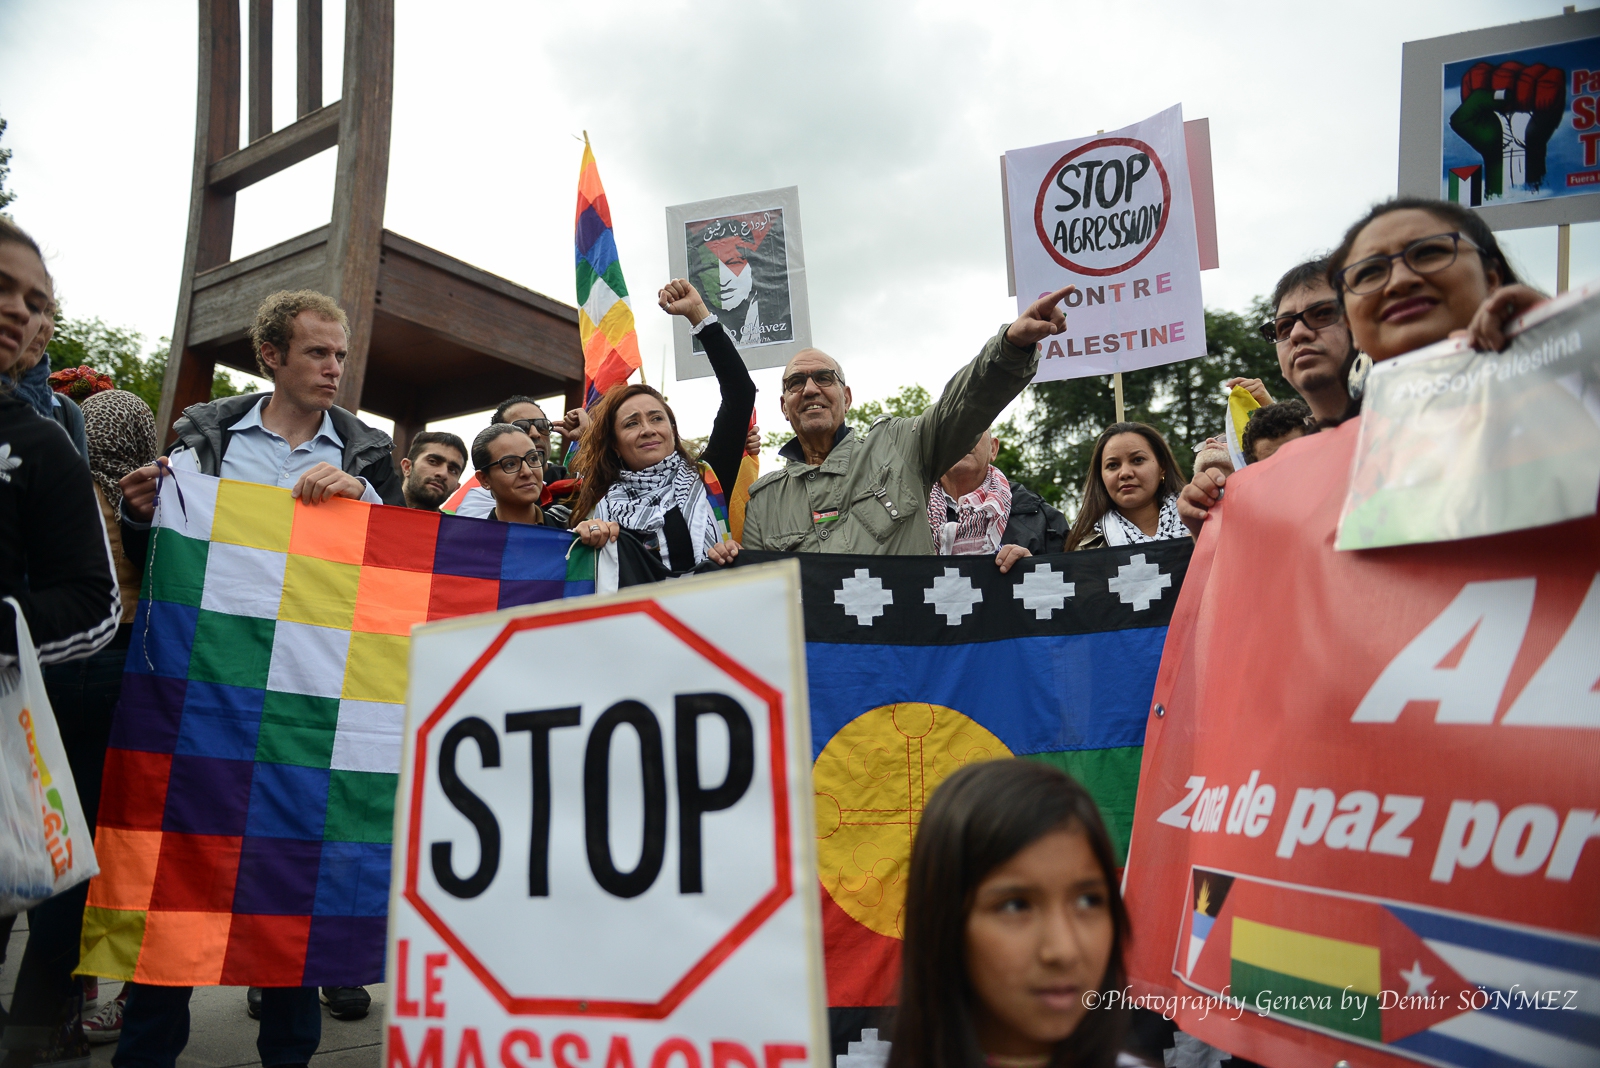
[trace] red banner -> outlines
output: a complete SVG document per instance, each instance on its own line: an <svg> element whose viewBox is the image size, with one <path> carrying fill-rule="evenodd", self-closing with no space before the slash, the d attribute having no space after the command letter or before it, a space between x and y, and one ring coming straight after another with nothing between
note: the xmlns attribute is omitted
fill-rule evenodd
<svg viewBox="0 0 1600 1068"><path fill-rule="evenodd" d="M1170 626L1150 717L1125 888L1135 927L1129 965L1136 1002L1174 1014L1184 1031L1266 1065L1563 1064L1600 1064L1600 521L1592 518L1494 537L1356 552L1334 552L1334 536L1358 427L1348 426L1288 444L1272 462L1240 470L1205 526Z"/></svg>

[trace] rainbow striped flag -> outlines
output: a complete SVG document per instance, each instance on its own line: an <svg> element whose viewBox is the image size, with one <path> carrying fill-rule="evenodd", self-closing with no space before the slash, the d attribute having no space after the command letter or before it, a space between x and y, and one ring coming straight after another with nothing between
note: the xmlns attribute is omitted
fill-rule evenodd
<svg viewBox="0 0 1600 1068"><path fill-rule="evenodd" d="M617 253L609 208L593 154L586 137L579 178L575 224L576 280L580 338L584 354L585 376L585 407L593 405L611 386L624 382L642 365L634 319Z"/></svg>

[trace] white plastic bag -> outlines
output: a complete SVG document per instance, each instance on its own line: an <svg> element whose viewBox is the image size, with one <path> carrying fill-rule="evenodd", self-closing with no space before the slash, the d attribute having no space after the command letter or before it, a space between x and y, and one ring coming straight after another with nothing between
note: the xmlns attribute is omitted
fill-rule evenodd
<svg viewBox="0 0 1600 1068"><path fill-rule="evenodd" d="M6 597L15 617L18 657L15 665L0 672L0 916L16 914L99 873L92 842L44 683L36 651L19 603Z"/></svg>

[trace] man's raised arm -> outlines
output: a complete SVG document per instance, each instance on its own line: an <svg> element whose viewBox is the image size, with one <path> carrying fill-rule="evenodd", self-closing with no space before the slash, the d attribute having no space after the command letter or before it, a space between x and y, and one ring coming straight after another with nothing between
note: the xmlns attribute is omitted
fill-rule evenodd
<svg viewBox="0 0 1600 1068"><path fill-rule="evenodd" d="M1066 330L1066 318L1058 303L1076 287L1068 286L1033 303L1020 317L989 340L976 358L953 376L936 402L915 419L917 456L923 478L930 486L975 445L978 437L1035 376L1038 362L1037 344L1043 339Z"/></svg>

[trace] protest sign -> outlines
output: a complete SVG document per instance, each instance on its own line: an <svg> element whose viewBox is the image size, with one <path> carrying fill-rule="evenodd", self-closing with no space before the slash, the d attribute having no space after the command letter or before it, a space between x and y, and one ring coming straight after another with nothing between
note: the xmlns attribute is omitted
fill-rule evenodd
<svg viewBox="0 0 1600 1068"><path fill-rule="evenodd" d="M110 732L95 844L102 871L90 884L82 934L81 973L158 985L359 986L382 978L385 910L411 624L593 591L593 557L564 532L335 498L313 506L295 500L285 488L178 471L162 481L122 689Z"/></svg>
<svg viewBox="0 0 1600 1068"><path fill-rule="evenodd" d="M1042 343L1038 381L1135 370L1204 355L1205 343L1199 255L1182 112L1180 104L1136 124L1101 135L1006 152L1005 157L1010 238L1019 313L1040 297L1073 283L1079 290L1066 298L1067 332Z"/></svg>
<svg viewBox="0 0 1600 1068"><path fill-rule="evenodd" d="M1536 307L1506 327L1513 340L1503 352L1477 352L1465 340L1453 339L1375 365L1365 385L1359 444L1339 528L1338 548L1355 549L1473 537L1550 524L1595 513L1600 489L1600 290L1587 287Z"/></svg>
<svg viewBox="0 0 1600 1068"><path fill-rule="evenodd" d="M1567 9L1565 14L1404 43L1403 50L1398 194L1447 200L1478 209L1492 229L1505 229L1563 224L1600 218L1600 167L1600 11Z"/></svg>
<svg viewBox="0 0 1600 1068"><path fill-rule="evenodd" d="M797 563L645 586L617 594L415 630L390 911L386 1065L520 1065L546 1058L556 1066L778 1068L798 1062L826 1068L819 908L807 874L815 862Z"/></svg>
<svg viewBox="0 0 1600 1068"><path fill-rule="evenodd" d="M782 366L797 352L811 344L807 287L799 213L797 186L667 207L669 269L673 278L687 278L725 329L751 369ZM712 372L703 345L680 316L674 318L675 369L679 380L710 376Z"/></svg>
<svg viewBox="0 0 1600 1068"><path fill-rule="evenodd" d="M1600 660L1600 521L1593 518L1484 538L1357 552L1332 548L1341 496L1327 491L1347 478L1360 428L1347 425L1285 444L1273 460L1237 471L1204 525L1168 635L1151 707L1125 889L1136 935L1129 949L1130 992L1209 1043L1274 1068L1345 1061L1354 1066L1596 1063L1600 1054L1600 913L1593 893L1600 876L1594 769L1600 765Z"/></svg>

